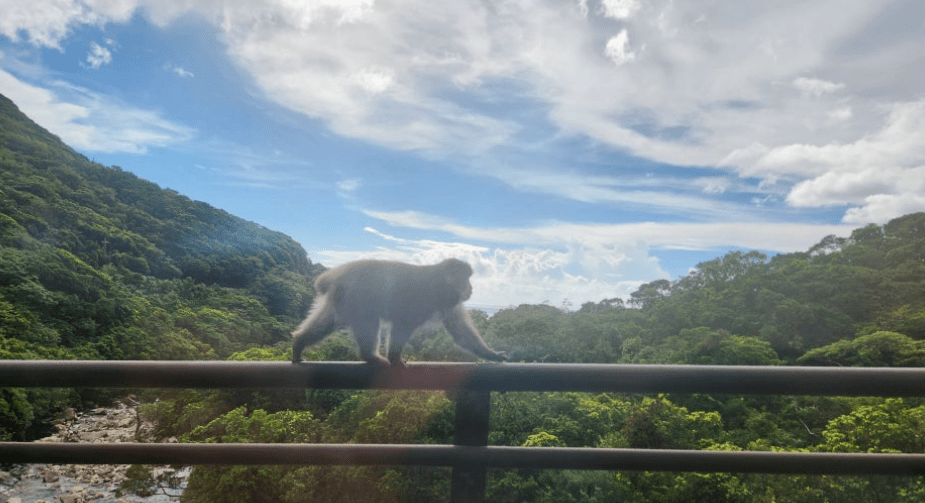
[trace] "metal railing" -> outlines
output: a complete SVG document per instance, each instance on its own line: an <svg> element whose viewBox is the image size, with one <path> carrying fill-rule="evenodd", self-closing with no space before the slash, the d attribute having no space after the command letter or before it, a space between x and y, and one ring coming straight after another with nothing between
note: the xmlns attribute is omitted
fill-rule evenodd
<svg viewBox="0 0 925 503"><path fill-rule="evenodd" d="M44 361L0 360L0 387L88 387L211 388L420 389L456 391L455 445L271 444L105 444L0 442L0 461L16 463L159 464L395 465L452 466L451 500L455 502L483 501L487 468L573 469L853 475L876 474L925 476L925 454L860 454L529 447L487 446L490 391L534 391L636 392L859 396L925 396L925 368L851 368L645 365L410 363L403 369L378 368L362 363L317 362L294 365L288 362L166 361Z"/></svg>

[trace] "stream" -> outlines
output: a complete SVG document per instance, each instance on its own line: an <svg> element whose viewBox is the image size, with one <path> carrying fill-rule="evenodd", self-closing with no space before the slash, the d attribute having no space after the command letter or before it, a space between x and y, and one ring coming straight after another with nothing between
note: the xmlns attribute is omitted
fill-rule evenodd
<svg viewBox="0 0 925 503"><path fill-rule="evenodd" d="M126 473L130 465L76 465L29 464L31 465L0 465L0 503L166 503L178 501L190 473L189 467L177 471L168 466L144 466L150 473L151 484L141 483L130 487ZM65 409L65 419L56 421L56 433L37 442L136 442L136 431L144 441L151 441L153 426L143 422L139 427L135 404L129 397L109 407L94 409L78 413L71 409Z"/></svg>

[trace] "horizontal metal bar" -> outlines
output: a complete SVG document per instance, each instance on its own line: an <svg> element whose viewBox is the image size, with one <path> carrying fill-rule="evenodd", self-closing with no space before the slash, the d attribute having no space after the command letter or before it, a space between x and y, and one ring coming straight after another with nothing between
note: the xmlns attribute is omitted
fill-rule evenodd
<svg viewBox="0 0 925 503"><path fill-rule="evenodd" d="M500 364L448 363L408 363L404 369L373 366L362 362L306 362L294 364L288 362L190 361L94 361L4 360L0 362L0 387L106 387L199 388L460 389L499 391L561 391L707 393L862 396L925 396L925 368L866 368L767 366L715 366L504 363Z"/></svg>
<svg viewBox="0 0 925 503"><path fill-rule="evenodd" d="M440 445L296 444L204 444L72 443L38 442L28 443L0 442L0 463L123 464L237 465L265 464L280 465L406 465L429 466L483 466L501 468L649 471L717 472L850 475L871 474L915 476L925 475L925 454L790 453L786 452L662 450L586 448L476 447Z"/></svg>

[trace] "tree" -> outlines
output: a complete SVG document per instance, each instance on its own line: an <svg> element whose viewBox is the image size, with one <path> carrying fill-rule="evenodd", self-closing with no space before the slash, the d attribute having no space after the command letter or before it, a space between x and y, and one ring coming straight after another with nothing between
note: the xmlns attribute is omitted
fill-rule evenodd
<svg viewBox="0 0 925 503"><path fill-rule="evenodd" d="M925 366L925 341L917 341L899 333L883 331L879 331L872 334L860 336L852 340L843 340L809 351L796 361L801 364L810 365L864 366L877 367L918 367Z"/></svg>

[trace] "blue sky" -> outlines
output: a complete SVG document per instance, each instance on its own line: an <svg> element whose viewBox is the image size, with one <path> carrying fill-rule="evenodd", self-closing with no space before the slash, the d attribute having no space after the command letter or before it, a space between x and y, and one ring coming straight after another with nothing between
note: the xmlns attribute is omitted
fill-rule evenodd
<svg viewBox="0 0 925 503"><path fill-rule="evenodd" d="M682 276L698 263L734 250L804 251L830 233L845 236L857 227L925 209L925 2L863 0L743 2L640 0L497 2L229 0L0 0L0 90L32 118L95 161L120 168L291 236L305 246L311 260L328 266L370 257L429 264L451 256L468 260L476 269L472 306L496 307L546 302L556 306L627 296L643 282Z"/></svg>

